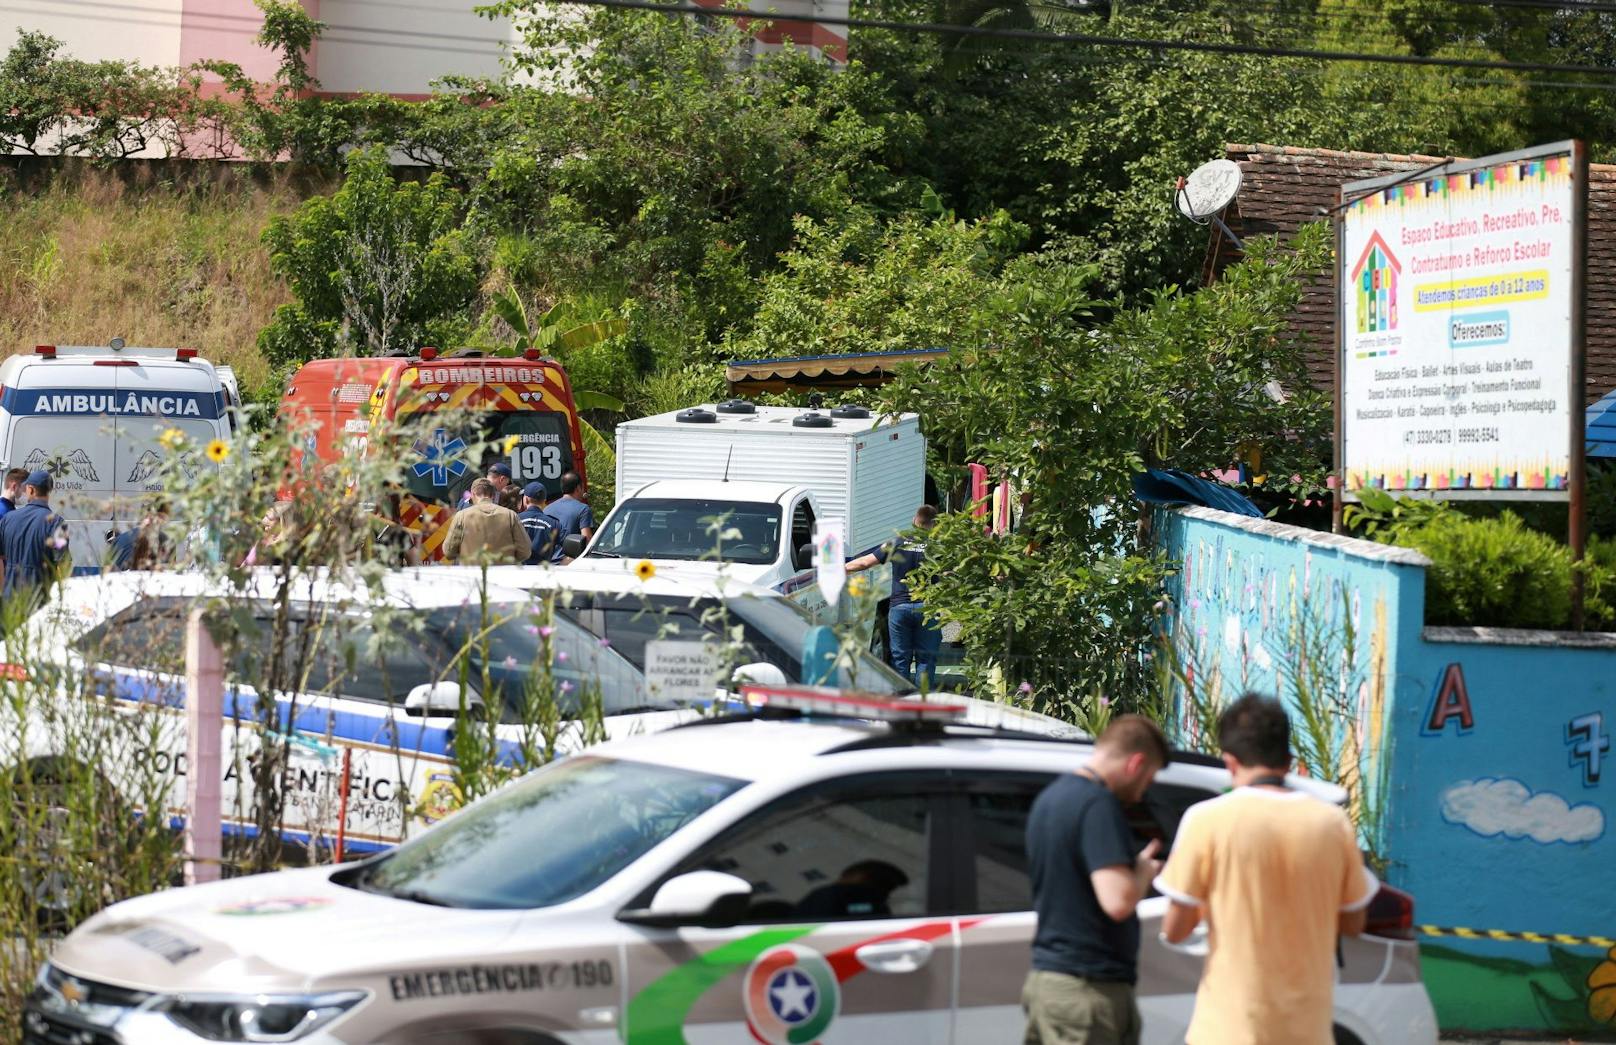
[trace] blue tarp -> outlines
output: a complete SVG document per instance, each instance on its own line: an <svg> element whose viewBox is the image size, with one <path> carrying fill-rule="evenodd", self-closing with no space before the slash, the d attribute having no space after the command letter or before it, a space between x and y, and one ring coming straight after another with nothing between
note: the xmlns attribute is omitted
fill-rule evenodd
<svg viewBox="0 0 1616 1045"><path fill-rule="evenodd" d="M1147 503L1200 505L1233 513L1261 518L1265 514L1241 494L1230 488L1175 469L1152 469L1134 476L1133 485L1136 497Z"/></svg>
<svg viewBox="0 0 1616 1045"><path fill-rule="evenodd" d="M1616 458L1616 391L1612 391L1586 410L1585 453L1590 457Z"/></svg>

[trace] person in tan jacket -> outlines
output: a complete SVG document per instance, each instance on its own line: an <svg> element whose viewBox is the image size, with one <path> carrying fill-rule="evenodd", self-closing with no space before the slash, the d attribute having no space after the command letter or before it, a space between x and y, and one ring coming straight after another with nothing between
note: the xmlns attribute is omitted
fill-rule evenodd
<svg viewBox="0 0 1616 1045"><path fill-rule="evenodd" d="M522 564L531 554L531 543L517 513L496 503L497 491L493 483L484 477L474 481L470 489L472 504L457 512L452 520L443 547L447 560L458 563Z"/></svg>

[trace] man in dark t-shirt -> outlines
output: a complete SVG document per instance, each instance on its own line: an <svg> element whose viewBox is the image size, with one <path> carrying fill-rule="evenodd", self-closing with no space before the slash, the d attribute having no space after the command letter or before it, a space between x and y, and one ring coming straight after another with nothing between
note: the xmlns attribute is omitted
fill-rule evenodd
<svg viewBox="0 0 1616 1045"><path fill-rule="evenodd" d="M926 620L923 602L915 598L909 586L909 576L925 562L926 545L921 540L901 538L846 563L847 574L857 573L883 563L891 564L891 593L888 612L889 652L894 668L916 685L927 685L933 675L942 640L941 629ZM932 505L922 505L914 516L913 527L923 533L935 524L937 512Z"/></svg>
<svg viewBox="0 0 1616 1045"><path fill-rule="evenodd" d="M1093 757L1083 767L1052 782L1033 803L1027 824L1027 850L1038 922L1032 948L1032 968L1022 994L1027 1020L1026 1045L1137 1045L1141 1023L1134 994L1140 936L1136 907L1162 865L1154 839L1139 852L1122 807L1139 801L1170 755L1164 738L1156 724L1138 715L1115 718L1095 744Z"/></svg>

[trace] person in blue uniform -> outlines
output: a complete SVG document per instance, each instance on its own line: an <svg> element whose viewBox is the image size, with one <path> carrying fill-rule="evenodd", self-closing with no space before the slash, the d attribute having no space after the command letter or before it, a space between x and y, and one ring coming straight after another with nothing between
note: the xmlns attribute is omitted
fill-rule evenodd
<svg viewBox="0 0 1616 1045"><path fill-rule="evenodd" d="M54 482L48 471L36 470L28 475L22 490L24 504L0 518L0 554L4 560L4 595L6 599L25 598L33 605L41 598L45 586L56 579L69 559L67 527L64 518L52 510L48 501Z"/></svg>
<svg viewBox="0 0 1616 1045"><path fill-rule="evenodd" d="M845 568L849 575L891 562L891 593L888 612L889 646L893 667L906 678L917 685L928 686L934 673L942 641L941 628L926 621L924 604L913 596L907 577L925 562L926 547L923 540L900 537L867 554L847 562ZM937 513L932 505L922 504L913 519L913 528L922 535L935 524Z"/></svg>
<svg viewBox="0 0 1616 1045"><path fill-rule="evenodd" d="M517 514L531 542L532 552L524 565L540 565L550 560L560 539L561 522L544 511L548 493L543 483L535 481L527 484L523 491L522 510Z"/></svg>
<svg viewBox="0 0 1616 1045"><path fill-rule="evenodd" d="M587 545L594 531L595 523L591 508L583 499L581 478L576 471L567 471L560 478L561 495L550 502L545 512L559 522L561 527L552 561L559 564L565 561L563 542L570 536L579 534Z"/></svg>

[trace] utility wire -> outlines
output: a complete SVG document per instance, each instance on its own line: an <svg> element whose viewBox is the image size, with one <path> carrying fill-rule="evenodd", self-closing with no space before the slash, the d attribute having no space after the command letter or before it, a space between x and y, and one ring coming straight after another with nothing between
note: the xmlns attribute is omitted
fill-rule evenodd
<svg viewBox="0 0 1616 1045"><path fill-rule="evenodd" d="M1613 74L1616 70L1569 63L1531 62L1391 54L1361 53L1201 41L1122 37L1000 28L838 17L815 14L800 15L727 8L711 8L689 3L662 3L655 0L555 0L559 4L746 20L789 22L913 33L1075 44L1123 49L1172 50L1204 53L1430 67L1592 75Z"/></svg>

